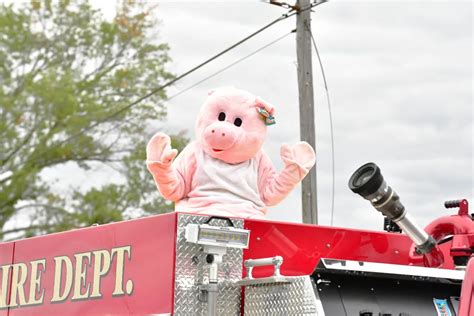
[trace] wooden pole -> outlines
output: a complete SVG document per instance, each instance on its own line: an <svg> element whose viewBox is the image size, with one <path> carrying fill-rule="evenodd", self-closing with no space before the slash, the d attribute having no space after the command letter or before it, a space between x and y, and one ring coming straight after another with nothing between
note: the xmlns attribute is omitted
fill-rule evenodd
<svg viewBox="0 0 474 316"><path fill-rule="evenodd" d="M297 34L296 38L298 73L299 103L300 119L300 136L302 140L308 142L316 151L315 140L315 121L314 104L313 87L312 64L311 35L309 31L311 27L311 10L307 9L311 5L309 0L297 0L297 7L301 10L297 15ZM302 217L304 223L318 224L317 205L317 189L316 168L314 167L302 182Z"/></svg>

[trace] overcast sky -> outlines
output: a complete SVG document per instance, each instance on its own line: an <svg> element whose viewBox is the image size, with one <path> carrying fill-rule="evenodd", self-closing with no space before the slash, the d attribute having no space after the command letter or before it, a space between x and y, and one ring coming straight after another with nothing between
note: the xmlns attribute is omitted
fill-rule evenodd
<svg viewBox="0 0 474 316"><path fill-rule="evenodd" d="M473 5L471 1L333 1L317 6L312 15L312 27L326 72L332 104L335 145L335 225L380 230L382 218L369 203L347 189L347 182L354 169L371 160L379 165L386 180L398 194L409 212L423 226L436 217L453 212L444 209L443 202L448 199L469 198L473 209L473 88L472 37ZM296 143L299 139L299 124L295 36L291 34L276 44L170 101L167 120L153 129L174 133L185 129L193 139L195 118L208 90L218 86L232 85L260 96L275 105L277 125L269 127L265 148L278 168L282 167L278 149L282 143ZM168 42L172 60L171 71L180 74L283 14L284 9L258 1L165 1L160 3L157 12L160 19L157 41ZM318 204L320 224L330 225L332 177L329 115L322 79L317 61L313 55L316 112ZM277 24L211 64L180 81L168 94L173 95L223 67L292 30L296 26L294 17ZM268 212L268 219L301 222L300 187L284 201ZM109 17L113 15L114 1L99 4ZM76 173L70 183L85 180L89 175Z"/></svg>

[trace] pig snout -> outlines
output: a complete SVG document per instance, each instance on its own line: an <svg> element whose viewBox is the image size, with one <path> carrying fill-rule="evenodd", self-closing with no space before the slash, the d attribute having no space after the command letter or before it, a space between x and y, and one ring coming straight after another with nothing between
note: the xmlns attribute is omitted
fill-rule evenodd
<svg viewBox="0 0 474 316"><path fill-rule="evenodd" d="M237 134L234 130L232 125L228 123L224 122L215 123L210 125L205 129L204 134L204 138L207 144L211 147L214 152L219 152L231 148L237 140Z"/></svg>

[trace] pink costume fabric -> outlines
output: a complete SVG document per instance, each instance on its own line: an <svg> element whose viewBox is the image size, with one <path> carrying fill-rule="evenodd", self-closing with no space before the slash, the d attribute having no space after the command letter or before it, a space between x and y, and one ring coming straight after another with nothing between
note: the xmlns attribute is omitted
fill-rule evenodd
<svg viewBox="0 0 474 316"><path fill-rule="evenodd" d="M153 177L158 189L164 198L176 202L175 207L176 211L221 216L263 218L267 211L267 206L276 205L285 198L306 175L315 163L315 153L311 146L305 142L299 142L292 146L285 144L281 145L280 154L284 164L283 170L278 173L262 147L267 131L266 121L261 112L274 116L274 107L246 91L227 87L217 89L210 92L201 109L195 125L196 140L187 145L178 157L177 149L171 149L169 136L160 132L153 136L147 146L147 166Z"/></svg>

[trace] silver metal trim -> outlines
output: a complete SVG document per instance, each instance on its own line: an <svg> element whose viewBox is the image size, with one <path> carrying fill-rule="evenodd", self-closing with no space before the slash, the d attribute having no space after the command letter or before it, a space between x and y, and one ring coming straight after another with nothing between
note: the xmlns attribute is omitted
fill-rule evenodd
<svg viewBox="0 0 474 316"><path fill-rule="evenodd" d="M392 202L392 199L395 193L394 190L390 190L390 194L388 198L381 204L377 204L376 208L379 210L383 208L387 203ZM384 192L384 195L382 195L379 196L375 199L371 200L372 203L376 203L380 200L381 200L383 196L388 192L388 187L389 189L388 185L383 192Z"/></svg>
<svg viewBox="0 0 474 316"><path fill-rule="evenodd" d="M320 316L325 314L319 312L317 298L314 289L315 285L308 274L304 276L298 276L286 277L294 282L286 283L260 284L245 287L244 312L245 316L287 315L290 316Z"/></svg>
<svg viewBox="0 0 474 316"><path fill-rule="evenodd" d="M413 222L408 214L404 214L406 215L402 218L398 219L394 219L394 223L395 221L400 227L405 234L410 237L417 246L419 246L423 244L429 239L429 235L422 229Z"/></svg>
<svg viewBox="0 0 474 316"><path fill-rule="evenodd" d="M394 276L401 279L426 280L445 282L450 282L453 280L463 281L465 272L463 271L423 267L381 263L363 262L359 261L324 259L323 257L317 267L316 272L325 270L330 271L338 271L362 275L371 275L376 276L378 275L387 277Z"/></svg>
<svg viewBox="0 0 474 316"><path fill-rule="evenodd" d="M365 199L369 200L370 202L375 203L381 199L387 192L388 191L388 187L385 181L385 179L383 182L377 190L377 191L365 197Z"/></svg>
<svg viewBox="0 0 474 316"><path fill-rule="evenodd" d="M235 283L240 286L245 286L261 284L276 283L290 283L295 281L295 277L280 276L282 275L278 276L275 276L259 278L245 278Z"/></svg>
<svg viewBox="0 0 474 316"><path fill-rule="evenodd" d="M312 277L311 280L313 288L314 297L315 301L315 305L317 313L317 316L325 316L325 314L323 306L321 300L319 296L318 289L314 279Z"/></svg>
<svg viewBox="0 0 474 316"><path fill-rule="evenodd" d="M209 216L194 215L179 213L177 217L176 254L175 264L174 309L172 315L177 316L187 316L191 315L202 316L207 315L208 307L203 294L208 294L201 290L201 285L209 285L209 269L203 248L212 246L203 246L187 242L185 236L185 227L189 224L202 224L209 219ZM241 308L241 288L234 284L242 278L242 249L236 248L228 248L226 254L222 257L222 261L217 272L218 276L218 300L217 315L239 316ZM232 219L233 224L237 228L243 229L244 223L242 219ZM228 226L228 221L219 219L213 221L213 226Z"/></svg>

